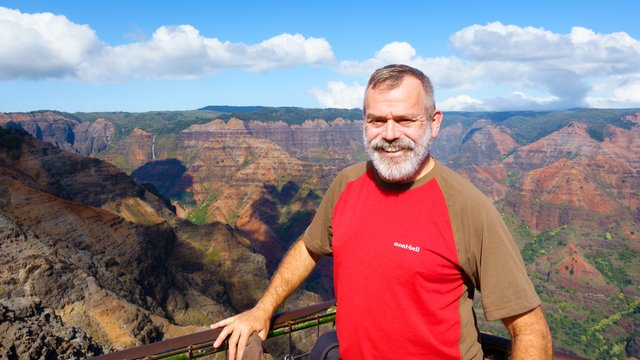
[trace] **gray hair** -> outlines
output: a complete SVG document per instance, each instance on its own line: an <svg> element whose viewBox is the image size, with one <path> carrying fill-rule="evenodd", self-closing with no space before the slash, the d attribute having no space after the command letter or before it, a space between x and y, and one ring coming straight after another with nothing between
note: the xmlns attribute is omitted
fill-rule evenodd
<svg viewBox="0 0 640 360"><path fill-rule="evenodd" d="M407 65L399 64L391 64L378 69L372 74L368 82L365 92L365 102L363 105L363 112L366 112L366 97L369 89L375 89L379 88L391 90L399 86L403 79L407 76L411 76L417 79L421 82L426 98L426 110L427 114L435 110L435 102L433 88L431 81L422 71Z"/></svg>

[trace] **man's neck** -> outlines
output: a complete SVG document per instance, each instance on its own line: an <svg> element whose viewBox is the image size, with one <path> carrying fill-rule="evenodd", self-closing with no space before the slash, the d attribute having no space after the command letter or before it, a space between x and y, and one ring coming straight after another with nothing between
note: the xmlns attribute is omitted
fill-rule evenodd
<svg viewBox="0 0 640 360"><path fill-rule="evenodd" d="M407 182L415 182L425 176L433 169L435 165L435 161L431 155L429 154L423 163L420 167L415 176Z"/></svg>

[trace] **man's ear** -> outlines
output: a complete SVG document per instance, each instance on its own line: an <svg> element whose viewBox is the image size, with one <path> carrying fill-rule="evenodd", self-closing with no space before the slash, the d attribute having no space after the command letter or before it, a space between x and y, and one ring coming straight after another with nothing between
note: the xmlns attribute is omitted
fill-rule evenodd
<svg viewBox="0 0 640 360"><path fill-rule="evenodd" d="M443 113L438 109L436 109L433 114L432 118L429 120L431 120L431 124L432 138L436 138L440 130L442 121L443 121Z"/></svg>

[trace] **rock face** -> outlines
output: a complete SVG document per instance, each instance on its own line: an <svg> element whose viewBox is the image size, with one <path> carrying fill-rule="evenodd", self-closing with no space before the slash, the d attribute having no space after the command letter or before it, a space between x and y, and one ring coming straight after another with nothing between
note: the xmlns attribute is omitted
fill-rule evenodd
<svg viewBox="0 0 640 360"><path fill-rule="evenodd" d="M141 129L135 128L125 139L121 140L118 146L111 150L108 156L103 156L104 159L124 170L133 170L143 165L149 161L154 160L153 147L154 138L153 135Z"/></svg>
<svg viewBox="0 0 640 360"><path fill-rule="evenodd" d="M106 150L111 143L115 132L115 126L111 123L103 119L98 119L92 123L87 122L79 123L79 122L68 118L56 112L47 111L24 114L17 113L11 114L4 114L0 113L0 125L7 127L9 123L11 127L22 129L30 133L36 138L53 144L60 148L83 155L88 156L97 154Z"/></svg>
<svg viewBox="0 0 640 360"><path fill-rule="evenodd" d="M569 224L578 224L582 227L596 229L616 224L622 228L627 227L626 222L633 222L637 220L637 209L640 209L640 199L637 195L640 184L637 150L640 127L635 126L628 130L617 128L608 129L613 135L600 142L594 139L588 134L586 125L573 121L565 127L533 143L520 147L504 160L504 167L520 178L511 194L507 198L508 203L529 226L537 231ZM593 216L594 212L602 215L595 222Z"/></svg>
<svg viewBox="0 0 640 360"><path fill-rule="evenodd" d="M88 356L95 356L103 354L105 349L84 332L76 328L65 325L52 309L42 307L40 301L36 298L19 298L0 299L0 358L9 359L84 359Z"/></svg>
<svg viewBox="0 0 640 360"><path fill-rule="evenodd" d="M282 122L268 123L257 121L250 121L246 125L249 134L254 137L272 141L291 155L303 161L333 165L342 168L364 158L362 138L363 121L350 121L338 118L328 122L322 119L308 120L302 124L289 126Z"/></svg>
<svg viewBox="0 0 640 360"><path fill-rule="evenodd" d="M248 307L265 287L267 278L264 258L252 251L249 241L231 227L216 222L201 228L177 218L165 201L108 163L71 154L18 131L0 129L0 248L0 308L7 321L1 321L2 350L10 359L16 351L21 359L26 355L26 346L34 345L34 358L54 356L83 358L104 350L126 348L196 331L211 323ZM297 296L293 304L306 304L319 301L318 297L303 293ZM62 324L49 330L34 330L43 319ZM23 306L15 302L5 303L3 299L31 299ZM27 314L23 309L33 309Z"/></svg>
<svg viewBox="0 0 640 360"><path fill-rule="evenodd" d="M166 196L172 199L178 208L191 213L189 219L200 224L216 221L231 224L239 230L251 241L251 245L266 257L268 270L273 271L290 243L302 234L320 199L318 194L325 191L337 170L336 166L301 161L270 140L254 137L243 121L232 119L226 122L218 120L205 124L191 126L178 135L167 138L155 146L157 160L148 162L131 174L140 182L150 182ZM272 136L286 146L293 146L290 141L296 141L295 131L288 127L279 131L268 132L266 124L261 125L252 121L252 126L261 130L263 136ZM286 219L304 220L302 226L280 225ZM347 126L336 119L334 127ZM330 125L322 121L322 129L329 129ZM320 151L318 145L307 144L308 147L316 146L314 151ZM274 127L278 129L283 125L275 123ZM306 122L300 128L309 126Z"/></svg>
<svg viewBox="0 0 640 360"><path fill-rule="evenodd" d="M126 184L136 185L122 173L121 177L92 177L86 173L106 175L100 170L117 170L107 164L66 153L50 145L25 136L19 147L20 153L15 160L0 152L0 193L3 251L0 260L3 275L0 279L0 298L35 297L46 307L53 309L68 325L83 329L99 342L117 348L148 342L162 337L161 324L152 320L152 315L163 316L162 306L172 281L168 266L163 266L175 237L171 228L161 217L162 211L134 194L153 196L140 187L129 189ZM112 310L128 306L132 309L133 319L123 319L121 311L104 318L124 329L115 339L109 329L107 323L102 322L91 303L113 304ZM71 172L60 178L54 165L68 167ZM119 204L124 213L132 212L129 222L115 212ZM105 178L109 182L100 189L96 186ZM111 185L113 191L105 192L103 187ZM99 207L114 207L114 213ZM156 197L156 205L163 204ZM145 205L134 208L136 203ZM42 167L43 159L48 166ZM165 207L164 213L170 213Z"/></svg>

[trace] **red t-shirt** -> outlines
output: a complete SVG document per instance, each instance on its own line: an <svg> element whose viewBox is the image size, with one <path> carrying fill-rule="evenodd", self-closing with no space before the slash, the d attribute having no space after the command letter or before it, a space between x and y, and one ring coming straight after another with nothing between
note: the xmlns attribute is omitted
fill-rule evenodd
<svg viewBox="0 0 640 360"><path fill-rule="evenodd" d="M503 318L533 309L539 302L517 249L493 204L467 181L439 163L424 177L411 184L389 184L379 179L373 168L362 163L348 168L339 174L324 198L315 218L305 233L305 242L312 251L334 257L334 285L338 308L336 324L342 359L465 359L482 358L472 307L473 290L482 288L484 308L488 318Z"/></svg>

